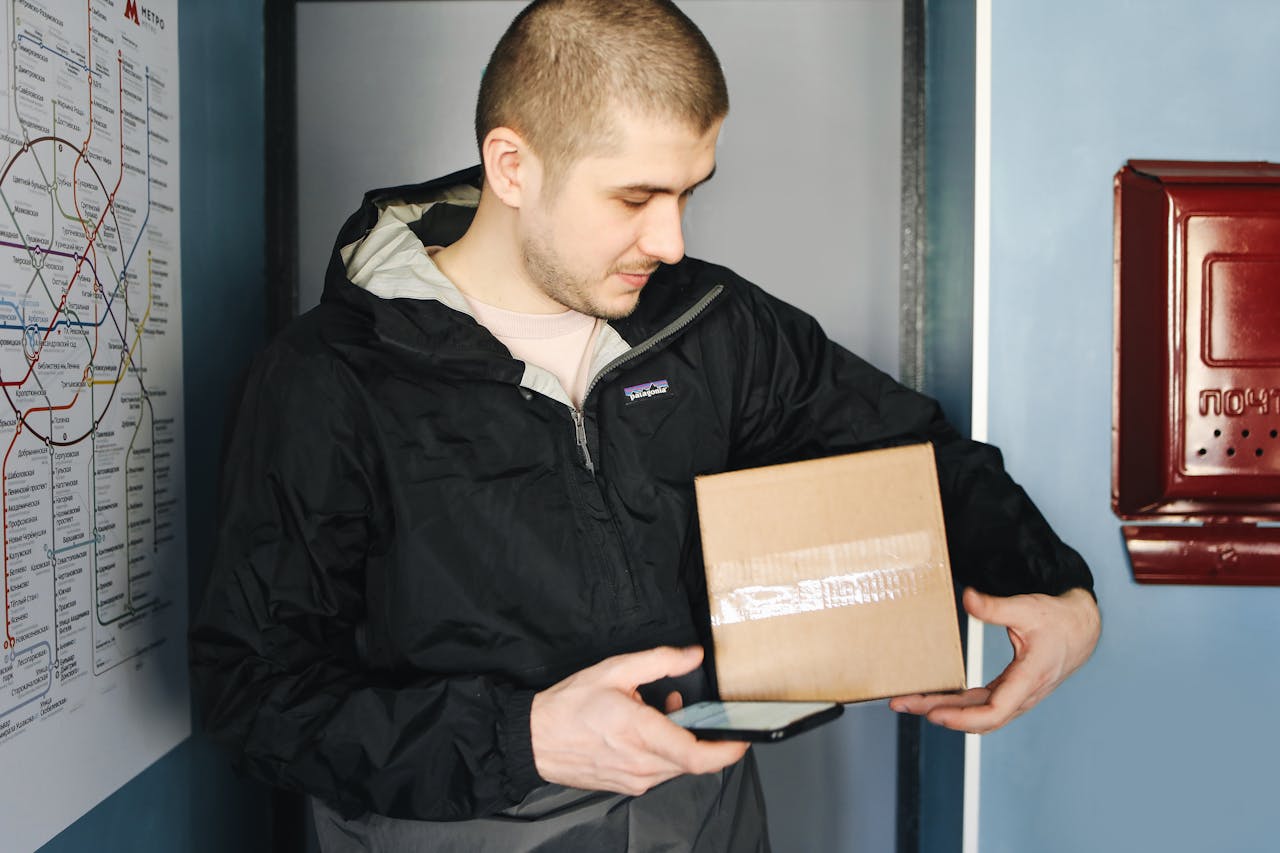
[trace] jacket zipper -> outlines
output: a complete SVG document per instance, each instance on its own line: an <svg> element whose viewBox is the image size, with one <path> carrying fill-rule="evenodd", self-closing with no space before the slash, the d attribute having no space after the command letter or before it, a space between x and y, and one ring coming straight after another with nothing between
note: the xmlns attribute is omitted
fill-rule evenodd
<svg viewBox="0 0 1280 853"><path fill-rule="evenodd" d="M575 440L583 458L584 467L594 476L595 468L589 449L586 432L584 410L591 393L601 378L620 366L649 351L693 322L724 289L723 285L716 285L696 303L668 325L644 341L619 356L594 375L584 395L582 408L571 408L575 429Z"/></svg>
<svg viewBox="0 0 1280 853"><path fill-rule="evenodd" d="M578 447L582 455L584 464L587 470L594 476L595 471L594 464L589 451L585 426L585 419L583 411L577 408L571 410L575 428L575 436Z"/></svg>

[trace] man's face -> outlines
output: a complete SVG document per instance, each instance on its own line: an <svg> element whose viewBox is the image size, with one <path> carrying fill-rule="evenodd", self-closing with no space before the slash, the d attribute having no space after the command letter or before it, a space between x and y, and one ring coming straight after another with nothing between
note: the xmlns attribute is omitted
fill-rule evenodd
<svg viewBox="0 0 1280 853"><path fill-rule="evenodd" d="M617 144L608 154L588 155L571 165L551 193L545 185L522 209L520 244L525 270L532 283L557 303L595 317L615 320L631 314L650 275L661 263L674 264L684 256L681 215L693 188L712 176L720 120L702 134L682 123L622 113L615 118Z"/></svg>

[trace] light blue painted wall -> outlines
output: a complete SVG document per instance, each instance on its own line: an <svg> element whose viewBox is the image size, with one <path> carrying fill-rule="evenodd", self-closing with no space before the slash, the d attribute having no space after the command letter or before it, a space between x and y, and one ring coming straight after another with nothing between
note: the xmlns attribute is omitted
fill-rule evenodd
<svg viewBox="0 0 1280 853"><path fill-rule="evenodd" d="M1275 731L1280 698L1280 590L1141 586L1133 584L1109 501L1109 444L1112 331L1112 175L1129 158L1280 159L1280 10L1271 0L1076 0L995 0L993 14L991 438L1062 535L1080 549L1095 571L1104 614L1104 637L1093 662L1039 709L983 741L980 840L983 853L1275 851L1280 848L1280 740ZM1008 648L1001 632L987 630L987 648ZM1006 661L988 656L988 676Z"/></svg>
<svg viewBox="0 0 1280 853"><path fill-rule="evenodd" d="M183 326L190 590L194 598L203 589L212 541L215 482L225 411L237 378L265 337L263 29L263 0L179 0ZM201 734L189 738L40 849L40 853L251 853L270 849L269 799L264 789L235 779L225 758Z"/></svg>

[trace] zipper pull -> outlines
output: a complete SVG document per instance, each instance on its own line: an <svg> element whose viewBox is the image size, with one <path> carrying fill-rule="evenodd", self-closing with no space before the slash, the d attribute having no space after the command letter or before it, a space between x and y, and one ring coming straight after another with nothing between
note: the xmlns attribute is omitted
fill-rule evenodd
<svg viewBox="0 0 1280 853"><path fill-rule="evenodd" d="M584 464L588 471L594 475L595 471L593 462L589 451L585 426L585 417L581 410L575 408L571 410L575 428L576 443L582 454Z"/></svg>

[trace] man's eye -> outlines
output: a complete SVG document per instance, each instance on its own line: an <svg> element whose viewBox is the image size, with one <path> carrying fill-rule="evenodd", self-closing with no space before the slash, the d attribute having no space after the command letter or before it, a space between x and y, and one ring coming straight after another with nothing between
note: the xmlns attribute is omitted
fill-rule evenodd
<svg viewBox="0 0 1280 853"><path fill-rule="evenodd" d="M621 199L622 203L629 208L638 209L644 206L649 201L648 197L641 199L631 199L625 198Z"/></svg>

